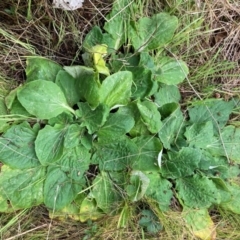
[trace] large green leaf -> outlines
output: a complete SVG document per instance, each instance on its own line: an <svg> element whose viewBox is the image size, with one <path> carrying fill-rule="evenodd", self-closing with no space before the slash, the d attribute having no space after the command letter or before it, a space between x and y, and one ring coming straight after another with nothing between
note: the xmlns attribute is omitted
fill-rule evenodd
<svg viewBox="0 0 240 240"><path fill-rule="evenodd" d="M176 143L176 141L184 125L184 118L180 108L175 111L167 118L164 119L163 122L162 126L158 134L161 141L162 141L164 148L169 149L171 149L171 145L175 145Z"/></svg>
<svg viewBox="0 0 240 240"><path fill-rule="evenodd" d="M230 125L222 129L221 137L218 138L218 140L212 143L211 148L209 148L209 151L213 154L219 156L225 156L227 157L229 161L235 161L236 163L240 163L240 128L237 128L231 125Z"/></svg>
<svg viewBox="0 0 240 240"><path fill-rule="evenodd" d="M157 93L154 94L154 103L155 101L158 105L160 107L166 104L173 103L173 102L178 103L180 101L181 97L180 93L177 86L173 85L168 85L162 84L160 87L160 88Z"/></svg>
<svg viewBox="0 0 240 240"><path fill-rule="evenodd" d="M228 184L228 186L230 190L231 195L231 199L229 201L225 202L220 205L223 209L230 211L237 214L240 214L240 207L239 209L240 203L240 186L236 184L231 184L233 185Z"/></svg>
<svg viewBox="0 0 240 240"><path fill-rule="evenodd" d="M190 147L199 148L205 149L212 148L212 144L217 142L217 140L213 135L213 126L212 121L207 121L209 122L201 123L195 123L192 125L186 128L185 136Z"/></svg>
<svg viewBox="0 0 240 240"><path fill-rule="evenodd" d="M80 179L83 178L85 171L89 168L90 160L90 156L91 156L89 152L86 148L81 145L71 149L65 150L60 160L56 162L56 165L60 167L63 172L65 172L68 177L76 181L82 180Z"/></svg>
<svg viewBox="0 0 240 240"><path fill-rule="evenodd" d="M40 130L36 139L35 144L35 148L37 156L42 165L46 166L56 161L62 156L63 152L64 141L64 137L67 131L67 127L60 125L55 125L54 127L47 125L42 129Z"/></svg>
<svg viewBox="0 0 240 240"><path fill-rule="evenodd" d="M227 163L226 158L212 155L209 150L203 150L202 148L201 153L201 159L199 165L199 167L200 169L208 171L208 173L213 174L213 175L218 173L222 177L221 175L223 174L227 174L227 173L229 170L228 164Z"/></svg>
<svg viewBox="0 0 240 240"><path fill-rule="evenodd" d="M67 125L74 122L73 117L74 116L70 113L68 112L64 112L59 115L48 120L48 124L52 126L56 125L54 124Z"/></svg>
<svg viewBox="0 0 240 240"><path fill-rule="evenodd" d="M36 138L39 129L39 125L37 123L32 129L28 122L24 122L18 125L14 125L9 129L7 131L0 139L0 161L5 164L13 168L24 169L38 166L40 163L36 156L34 142Z"/></svg>
<svg viewBox="0 0 240 240"><path fill-rule="evenodd" d="M141 136L133 139L132 141L137 145L138 149L138 157L134 162L132 166L132 169L142 171L158 171L159 169L157 160L159 154L162 150L162 145L159 139L155 137L151 136Z"/></svg>
<svg viewBox="0 0 240 240"><path fill-rule="evenodd" d="M192 208L208 208L213 204L219 204L221 200L221 196L218 191L218 190L212 180L211 180L204 176L201 176L197 174L195 174L195 175L191 177L181 178L177 179L176 182L176 187L178 194L178 196L181 200L185 206Z"/></svg>
<svg viewBox="0 0 240 240"><path fill-rule="evenodd" d="M41 119L49 119L55 117L65 111L69 111L74 113L74 110L68 106L66 99L63 92L58 85L52 82L47 81L43 80L37 80L28 83L22 88L17 92L18 99L24 108L31 114Z"/></svg>
<svg viewBox="0 0 240 240"><path fill-rule="evenodd" d="M36 80L45 79L43 80L55 82L56 77L57 73L63 68L60 65L48 59L41 57L28 57L27 60L27 65L26 69L27 81L28 82Z"/></svg>
<svg viewBox="0 0 240 240"><path fill-rule="evenodd" d="M194 105L188 109L188 111L190 118L190 122L193 123L204 123L208 121L212 121L213 123L214 129L218 131L218 125L220 129L221 128L226 124L232 111L234 107L234 103L232 102L227 102L220 99L209 99L202 101L198 101L192 104Z"/></svg>
<svg viewBox="0 0 240 240"><path fill-rule="evenodd" d="M63 70L60 70L57 75L56 78L56 83L61 89L65 96L68 103L71 107L79 101L81 97L79 89L79 81L74 78L67 72Z"/></svg>
<svg viewBox="0 0 240 240"><path fill-rule="evenodd" d="M150 182L146 192L146 197L157 202L159 206L160 209L164 211L168 210L171 202L171 198L173 197L173 193L171 189L172 185L169 181L161 177L158 173L154 172L155 173L148 173L147 176L149 178Z"/></svg>
<svg viewBox="0 0 240 240"><path fill-rule="evenodd" d="M108 77L103 81L100 91L100 102L105 104L111 108L112 107L116 105L124 105L128 103L131 95L132 75L132 73L128 71L122 71L113 74Z"/></svg>
<svg viewBox="0 0 240 240"><path fill-rule="evenodd" d="M91 50L91 48L102 43L102 40L103 36L101 28L97 26L93 26L93 27L90 31L85 37L83 42L83 46L84 50L89 51Z"/></svg>
<svg viewBox="0 0 240 240"><path fill-rule="evenodd" d="M48 167L48 169L46 179L44 183L44 202L47 207L54 210L58 210L62 209L73 201L77 196L77 195L81 190L84 185L85 184L83 179L80 180L82 181L77 181L77 182L70 178L69 177L66 173L59 168L54 167L50 166L52 167Z"/></svg>
<svg viewBox="0 0 240 240"><path fill-rule="evenodd" d="M176 29L178 24L177 18L166 13L160 13L155 15L150 18L146 17L141 18L138 22L132 22L129 28L129 38L135 50L139 51L156 49L165 45L171 40Z"/></svg>
<svg viewBox="0 0 240 240"><path fill-rule="evenodd" d="M80 102L81 103L78 103L79 110L76 111L77 116L80 117L81 121L82 121L81 126L82 127L86 126L87 128L89 133L92 134L98 130L99 128L103 126L103 125L106 121L110 111L109 107L103 104L100 104L96 109L92 110L89 105L88 103L84 103Z"/></svg>
<svg viewBox="0 0 240 240"><path fill-rule="evenodd" d="M20 85L21 86L19 86L16 88L10 91L6 97L5 98L5 102L7 109L11 109L12 105L14 101L17 97L17 92L20 88L24 87Z"/></svg>
<svg viewBox="0 0 240 240"><path fill-rule="evenodd" d="M100 170L109 171L120 171L125 169L131 166L138 154L138 150L136 145L133 142L126 138L122 138L124 139L115 140L115 141L97 145L97 150L93 156L93 160L95 164L99 164L99 166Z"/></svg>
<svg viewBox="0 0 240 240"><path fill-rule="evenodd" d="M162 119L164 119L168 117L177 110L179 109L180 105L178 103L174 102L170 103L169 103L162 105L159 109L159 111L161 115Z"/></svg>
<svg viewBox="0 0 240 240"><path fill-rule="evenodd" d="M141 117L140 113L137 106L137 101L133 102L131 102L131 103L127 105L122 107L118 110L120 114L121 113L133 117L135 121L135 125L134 126L129 133L132 137L140 136L145 135L149 135L151 134L148 129L146 125L143 121Z"/></svg>
<svg viewBox="0 0 240 240"><path fill-rule="evenodd" d="M137 105L139 111L141 116L142 120L147 127L150 132L153 133L157 133L160 129L162 125L160 112L158 111L157 106L152 102L148 101L144 101L142 102L138 102Z"/></svg>
<svg viewBox="0 0 240 240"><path fill-rule="evenodd" d="M99 80L98 73L94 71L94 69L83 66L71 66L69 67L64 67L64 70L68 72L73 78L77 79L79 86L78 84L78 89L82 100L86 100L93 108L97 107L99 103L100 93L100 84Z"/></svg>
<svg viewBox="0 0 240 240"><path fill-rule="evenodd" d="M67 148L73 148L79 145L80 140L84 132L84 129L78 124L70 124L64 137L64 147Z"/></svg>
<svg viewBox="0 0 240 240"><path fill-rule="evenodd" d="M133 74L133 80L134 84L132 86L132 97L137 98L135 99L140 98L142 99L151 95L157 88L157 82L152 80L152 75L151 71L143 67L135 67L130 70Z"/></svg>
<svg viewBox="0 0 240 240"><path fill-rule="evenodd" d="M45 176L45 168L39 167L28 169L21 170L17 169L12 169L5 165L1 167L0 188L0 212L7 212L12 210L14 211L20 209L28 208L39 205L43 202L43 183Z"/></svg>
<svg viewBox="0 0 240 240"><path fill-rule="evenodd" d="M197 168L199 163L201 159L201 153L198 149L188 148L183 148L178 152L168 152L168 158L164 160L162 165L161 172L164 177L169 178L178 178L187 176L192 175Z"/></svg>
<svg viewBox="0 0 240 240"><path fill-rule="evenodd" d="M182 60L177 60L165 57L158 60L158 64L155 68L153 72L154 75L156 80L162 83L170 85L175 85L180 83L185 79L189 72L188 68L185 62L181 61Z"/></svg>
<svg viewBox="0 0 240 240"><path fill-rule="evenodd" d="M128 115L117 112L118 113L110 113L110 114L107 120L103 126L101 127L97 133L99 141L104 142L109 142L117 139L128 133L133 127L135 122L133 117L130 115Z"/></svg>
<svg viewBox="0 0 240 240"><path fill-rule="evenodd" d="M102 171L101 174L96 177L93 182L93 187L91 193L91 194L95 199L97 203L97 206L106 213L108 213L111 211L118 209L119 203L120 199L121 201L120 193L114 188L114 184L113 183L106 172Z"/></svg>
<svg viewBox="0 0 240 240"><path fill-rule="evenodd" d="M104 30L109 33L108 34L104 34L103 37L103 43L107 44L109 47L109 52L116 51L117 51L126 40L127 36L127 28L129 21L130 15L129 6L129 0L119 0L113 4L111 12L107 15L107 20L105 24L104 25Z"/></svg>
<svg viewBox="0 0 240 240"><path fill-rule="evenodd" d="M13 114L27 116L31 116L31 114L27 112L27 111L21 104L17 98L17 92L24 86L20 86L14 89L5 97L5 101L6 105L9 110L10 114Z"/></svg>
<svg viewBox="0 0 240 240"><path fill-rule="evenodd" d="M22 105L17 98L13 101L13 103L10 110L10 114L17 115L28 116L32 116Z"/></svg>
<svg viewBox="0 0 240 240"><path fill-rule="evenodd" d="M140 200L144 195L147 189L149 184L149 180L148 178L143 172L134 170L134 171L131 172L130 182L129 184L125 186L127 194L133 202L136 201Z"/></svg>

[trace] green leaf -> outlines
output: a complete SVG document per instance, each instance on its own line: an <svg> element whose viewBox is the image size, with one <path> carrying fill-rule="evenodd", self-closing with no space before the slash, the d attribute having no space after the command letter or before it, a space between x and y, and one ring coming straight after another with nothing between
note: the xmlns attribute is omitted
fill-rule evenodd
<svg viewBox="0 0 240 240"><path fill-rule="evenodd" d="M166 13L161 13L154 15L150 18L146 17L141 18L138 22L132 22L129 26L129 38L135 50L139 52L145 50L152 50L156 49L165 45L171 40L176 29L178 25L178 21L177 18Z"/></svg>
<svg viewBox="0 0 240 240"><path fill-rule="evenodd" d="M164 160L161 170L162 175L167 178L171 178L175 179L176 178L185 177L193 174L194 172L198 167L199 163L201 159L201 152L197 149L195 149L188 147L184 148L183 148L178 152L173 152L169 151L168 154L168 158Z"/></svg>
<svg viewBox="0 0 240 240"><path fill-rule="evenodd" d="M92 135L85 132L86 133L82 136L81 137L80 142L81 140L81 143L86 149L91 150L92 148L94 135L93 137Z"/></svg>
<svg viewBox="0 0 240 240"><path fill-rule="evenodd" d="M111 67L112 72L124 71L128 71L135 72L134 68L137 68L139 65L139 61L140 59L139 54L125 53L121 53L121 52L117 54L112 54L111 59L112 60L108 63ZM139 71L136 71L136 75L137 73Z"/></svg>
<svg viewBox="0 0 240 240"><path fill-rule="evenodd" d="M168 85L162 84L158 92L154 94L154 103L155 101L158 105L160 107L166 104L171 103L178 103L180 101L181 97L180 93L177 86L173 85Z"/></svg>
<svg viewBox="0 0 240 240"><path fill-rule="evenodd" d="M100 170L109 171L120 171L125 169L131 166L132 163L134 162L137 155L138 151L137 147L133 142L126 138L124 138L111 142L97 145L97 150L93 156L93 160L96 164L100 164L99 165Z"/></svg>
<svg viewBox="0 0 240 240"><path fill-rule="evenodd" d="M197 174L193 175L195 176L189 177L189 176L185 178L180 178L176 180L176 189L178 193L178 198L180 198L184 205L191 208L208 208L213 204L219 204L221 200L221 196L218 191L213 181L204 176L201 176Z"/></svg>
<svg viewBox="0 0 240 240"><path fill-rule="evenodd" d="M136 99L139 98L143 99L144 98L150 96L154 92L157 87L157 82L152 80L152 75L151 71L143 67L135 67L130 70L131 69L127 69L133 73L133 80L134 84L132 86L132 97Z"/></svg>
<svg viewBox="0 0 240 240"><path fill-rule="evenodd" d="M54 126L56 124L65 125L69 125L67 124L73 123L73 115L71 113L67 112L64 112L59 115L48 120L48 124L52 126Z"/></svg>
<svg viewBox="0 0 240 240"><path fill-rule="evenodd" d="M200 148L205 149L212 148L212 144L216 142L217 140L213 135L213 125L211 121L207 121L209 122L201 123L195 123L192 125L186 128L185 136L190 147L196 148Z"/></svg>
<svg viewBox="0 0 240 240"><path fill-rule="evenodd" d="M122 113L126 115L134 117L135 123L134 127L130 130L129 134L133 137L145 135L150 135L150 132L149 132L147 127L142 120L141 117L140 113L138 109L136 101L135 102L131 102L131 103L125 106L120 107L118 111L120 112L118 113Z"/></svg>
<svg viewBox="0 0 240 240"><path fill-rule="evenodd" d="M155 79L160 82L169 85L175 85L181 83L185 79L189 72L188 68L185 62L181 61L182 60L177 60L166 57L158 60L159 65L156 66L153 72L154 76L155 74Z"/></svg>
<svg viewBox="0 0 240 240"><path fill-rule="evenodd" d="M69 106L71 106L71 107L76 104L80 100L81 96L78 87L79 89L79 84L77 80L70 75L70 74L63 70L60 70L57 75L56 78L56 83L61 89L65 96Z"/></svg>
<svg viewBox="0 0 240 240"><path fill-rule="evenodd" d="M105 104L110 107L110 108L115 106L116 105L124 105L128 103L131 95L132 76L131 72L127 71L121 71L123 72L118 72L106 78L103 82L100 91L100 102Z"/></svg>
<svg viewBox="0 0 240 240"><path fill-rule="evenodd" d="M225 158L223 157L217 157L213 155L207 150L201 150L201 159L199 164L199 168L203 170L209 170L207 171L214 175L215 174L220 174L220 177L223 173L224 175L228 172L229 168L229 167Z"/></svg>
<svg viewBox="0 0 240 240"><path fill-rule="evenodd" d="M132 166L132 169L142 171L158 171L159 169L157 162L158 156L158 155L162 150L162 145L159 139L155 137L151 136L142 136L138 137L132 139L133 142L137 145L138 149L138 157L134 162Z"/></svg>
<svg viewBox="0 0 240 240"><path fill-rule="evenodd" d="M183 215L183 219L185 220L187 224L191 229L194 235L199 238L203 240L212 240L216 238L216 227L209 214L207 209L192 209L185 207L184 207L182 215Z"/></svg>
<svg viewBox="0 0 240 240"><path fill-rule="evenodd" d="M34 142L36 138L39 129L39 125L37 123L32 129L28 122L24 122L18 125L14 125L6 131L0 139L0 161L5 164L6 164L12 168L25 169L35 167L40 165L40 163L36 156Z"/></svg>
<svg viewBox="0 0 240 240"><path fill-rule="evenodd" d="M76 181L80 181L83 177L86 170L88 170L90 162L90 158L91 156L88 150L84 147L80 145L74 148L65 150L60 160L56 162L56 165L60 167L63 172L70 178Z"/></svg>
<svg viewBox="0 0 240 240"><path fill-rule="evenodd" d="M20 85L20 86L16 88L11 91L10 92L5 98L5 102L7 109L11 109L13 104L13 103L17 97L17 90L18 92L20 88L21 89L23 86Z"/></svg>
<svg viewBox="0 0 240 240"><path fill-rule="evenodd" d="M143 68L153 71L155 67L155 65L154 61L155 55L154 57L149 54L151 53L146 52L142 52L140 53L140 57L139 66L145 67Z"/></svg>
<svg viewBox="0 0 240 240"><path fill-rule="evenodd" d="M17 98L13 101L13 103L10 110L10 114L16 115L29 116L29 117L32 116L22 105Z"/></svg>
<svg viewBox="0 0 240 240"><path fill-rule="evenodd" d="M221 204L224 203L226 203L230 201L232 196L231 190L230 190L231 188L229 184L224 180L222 178L216 177L212 177L211 179L214 183L216 187L217 188L220 195L221 200Z"/></svg>
<svg viewBox="0 0 240 240"><path fill-rule="evenodd" d="M163 227L160 223L156 215L150 210L142 210L141 213L142 217L141 218L138 222L138 224L142 227L146 228L147 232L151 234L156 234L163 229Z"/></svg>
<svg viewBox="0 0 240 240"><path fill-rule="evenodd" d="M92 134L98 130L99 128L103 126L103 125L106 121L109 114L110 109L105 105L103 104L101 104L94 110L91 109L88 103L84 103L80 102L81 103L78 103L79 110L76 111L77 116L80 117L81 121L82 121L81 126L82 127L86 126L88 130L89 133Z"/></svg>
<svg viewBox="0 0 240 240"><path fill-rule="evenodd" d="M229 183L229 186L231 194L231 199L227 202L221 203L220 207L224 209L232 212L236 214L240 214L240 207L239 209L240 203L240 186L236 184L235 184L230 185Z"/></svg>
<svg viewBox="0 0 240 240"><path fill-rule="evenodd" d="M176 141L184 125L184 117L179 107L177 110L172 113L169 117L164 119L162 123L162 127L159 132L158 135L160 139L163 144L164 148L169 149L171 149L171 146L176 144Z"/></svg>
<svg viewBox="0 0 240 240"><path fill-rule="evenodd" d="M212 121L213 122L214 130L218 132L217 124L220 128L221 128L225 126L234 107L234 106L233 102L226 102L222 100L216 99L209 99L202 101L198 101L194 103L193 102L193 107L189 108L188 111L190 118L190 122L193 123L204 123L208 121Z"/></svg>
<svg viewBox="0 0 240 240"><path fill-rule="evenodd" d="M37 80L28 83L22 88L17 92L18 99L24 108L31 114L41 119L49 119L55 117L65 111L69 111L74 113L74 110L68 106L66 99L63 93L58 85L52 82L41 80Z"/></svg>
<svg viewBox="0 0 240 240"><path fill-rule="evenodd" d="M41 57L28 57L27 60L26 74L27 76L27 82L31 82L31 81L43 79L43 80L55 82L56 76L61 69L62 71L62 67L58 64L48 59Z"/></svg>
<svg viewBox="0 0 240 240"><path fill-rule="evenodd" d="M17 169L12 169L5 165L1 167L0 188L0 200L4 201L0 205L0 212L6 212L10 210L9 207L14 211L19 209L23 209L28 208L39 205L43 202L43 183L45 176L45 168L38 167L34 168L21 170ZM6 204L2 204L5 202Z"/></svg>
<svg viewBox="0 0 240 240"><path fill-rule="evenodd" d="M159 208L163 211L167 211L169 208L171 201L172 196L173 198L173 193L171 189L172 185L169 181L163 178L156 172L152 173L148 173L147 176L149 178L150 182L146 192L146 196L149 200L153 200L157 202L159 206Z"/></svg>
<svg viewBox="0 0 240 240"><path fill-rule="evenodd" d="M141 199L144 195L147 189L149 184L149 180L148 178L143 172L134 170L134 171L131 172L130 182L131 183L126 186L126 191L132 202L137 201Z"/></svg>
<svg viewBox="0 0 240 240"><path fill-rule="evenodd" d="M35 146L36 154L38 158L42 165L46 166L56 161L62 156L63 152L64 141L64 137L67 131L67 127L60 125L55 125L54 127L47 125L42 129L40 130L37 137L35 142Z"/></svg>
<svg viewBox="0 0 240 240"><path fill-rule="evenodd" d="M160 129L162 125L161 118L161 116L158 110L156 105L152 102L148 101L144 101L142 102L138 102L137 105L139 111L141 116L142 120L147 127L150 132L153 133L157 133Z"/></svg>
<svg viewBox="0 0 240 240"><path fill-rule="evenodd" d="M225 156L229 158L227 159L238 163L240 163L240 147L239 149L240 141L240 128L237 128L231 125L227 126L228 127L223 128L221 135L221 139L220 136L217 141L214 142L209 150L213 155L220 156Z"/></svg>
<svg viewBox="0 0 240 240"><path fill-rule="evenodd" d="M123 136L129 132L133 127L135 122L133 117L129 115L124 114L117 112L115 113L110 113L110 114L107 120L103 126L101 127L97 133L99 141L100 142L107 142L115 140Z"/></svg>
<svg viewBox="0 0 240 240"><path fill-rule="evenodd" d="M90 31L85 37L83 43L83 47L85 51L90 51L90 49L96 45L101 44L102 42L103 35L102 32L101 28L97 26L93 26L93 27Z"/></svg>
<svg viewBox="0 0 240 240"><path fill-rule="evenodd" d="M62 209L73 201L77 196L77 195L81 190L85 183L84 183L83 179L80 183L80 181L76 182L67 176L67 174L59 168L54 167L50 166L52 167L48 167L48 169L45 182L44 183L44 202L46 206L47 207L54 210L58 210Z"/></svg>
<svg viewBox="0 0 240 240"><path fill-rule="evenodd" d="M180 105L178 103L172 102L173 103L169 103L162 105L159 109L159 111L161 115L162 119L164 119L168 117L175 111L179 109Z"/></svg>
<svg viewBox="0 0 240 240"><path fill-rule="evenodd" d="M108 35L104 34L103 39L103 43L107 44L109 46L109 50L110 52L114 51L114 52L120 48L126 40L128 22L130 17L129 5L129 1L127 0L119 0L113 4L111 12L107 16L107 20L105 24L104 25L104 30L110 34Z"/></svg>
<svg viewBox="0 0 240 240"><path fill-rule="evenodd" d="M2 133L7 127L8 129L9 124L8 121L3 119L2 121L1 116L6 115L8 114L4 99L3 100L0 96L0 133Z"/></svg>
<svg viewBox="0 0 240 240"><path fill-rule="evenodd" d="M114 210L118 209L119 203L121 199L120 194L114 187L113 183L106 172L102 171L101 174L96 177L93 182L93 187L91 192L92 196L96 199L97 205L103 212L108 213L109 213Z"/></svg>
<svg viewBox="0 0 240 240"><path fill-rule="evenodd" d="M67 148L73 148L79 145L80 140L82 135L83 135L83 129L80 125L76 124L70 124L68 128L64 137L64 147Z"/></svg>
<svg viewBox="0 0 240 240"><path fill-rule="evenodd" d="M99 80L98 73L94 71L94 69L83 66L72 66L68 67L64 67L64 70L68 72L71 76L77 80L79 85L78 86L79 92L82 100L86 100L89 104L90 106L94 108L98 106L99 102L100 94L100 85L101 87Z"/></svg>

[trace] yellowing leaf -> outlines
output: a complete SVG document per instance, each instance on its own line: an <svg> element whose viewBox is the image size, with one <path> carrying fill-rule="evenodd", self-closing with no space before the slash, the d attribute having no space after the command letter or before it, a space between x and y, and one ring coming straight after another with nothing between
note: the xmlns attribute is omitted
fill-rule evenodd
<svg viewBox="0 0 240 240"><path fill-rule="evenodd" d="M102 212L98 209L94 199L91 199L86 197L82 202L81 204L80 211L80 216L79 218L81 222L84 222L90 219L92 220L96 220L103 216Z"/></svg>
<svg viewBox="0 0 240 240"><path fill-rule="evenodd" d="M199 238L203 240L215 240L216 238L216 228L209 214L207 209L201 209L195 210L197 209L192 209L184 207L183 213L183 217L187 224L191 229L194 235Z"/></svg>
<svg viewBox="0 0 240 240"><path fill-rule="evenodd" d="M109 69L106 67L105 62L103 58L107 53L107 45L103 44L101 45L97 45L92 48L93 56L94 65L97 71L102 74L109 76L110 74Z"/></svg>

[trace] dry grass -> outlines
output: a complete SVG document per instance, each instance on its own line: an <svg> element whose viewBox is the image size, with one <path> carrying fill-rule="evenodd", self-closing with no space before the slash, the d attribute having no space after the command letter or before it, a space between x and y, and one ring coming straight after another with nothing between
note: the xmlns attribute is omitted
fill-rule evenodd
<svg viewBox="0 0 240 240"><path fill-rule="evenodd" d="M240 4L237 0L207 0L203 1L197 0L192 4L188 1L163 0L159 1L153 0L137 1L140 9L138 15L150 15L164 9L178 16L180 24L175 41L167 51L177 58L181 58L188 63L190 70L189 80L192 86L187 82L180 86L185 102L197 98L196 91L202 98L213 97L222 97L226 99L240 95L240 12L239 14ZM80 55L82 42L87 32L96 24L102 26L105 16L110 10L113 1L85 0L83 8L73 12L66 12L59 9L52 9L50 0L33 1L28 12L28 5L30 1L20 0L0 1L0 97L4 97L10 88L14 88L25 79L24 71L25 65L24 55L42 55L65 65L78 64L82 62ZM88 239L177 239L181 240L188 239L195 239L184 224L179 211L169 212L167 216L162 219L165 223L165 231L156 237L146 236L137 225L137 216L133 216L127 229L116 230L119 216L108 218L101 221L97 229L94 223L83 224L69 220L62 222L50 220L44 207L38 207L23 213L0 214L0 238L5 240L16 239L83 239L84 235ZM217 227L218 236L219 240L231 239L240 240L240 218L227 212L213 212L213 219Z"/></svg>

